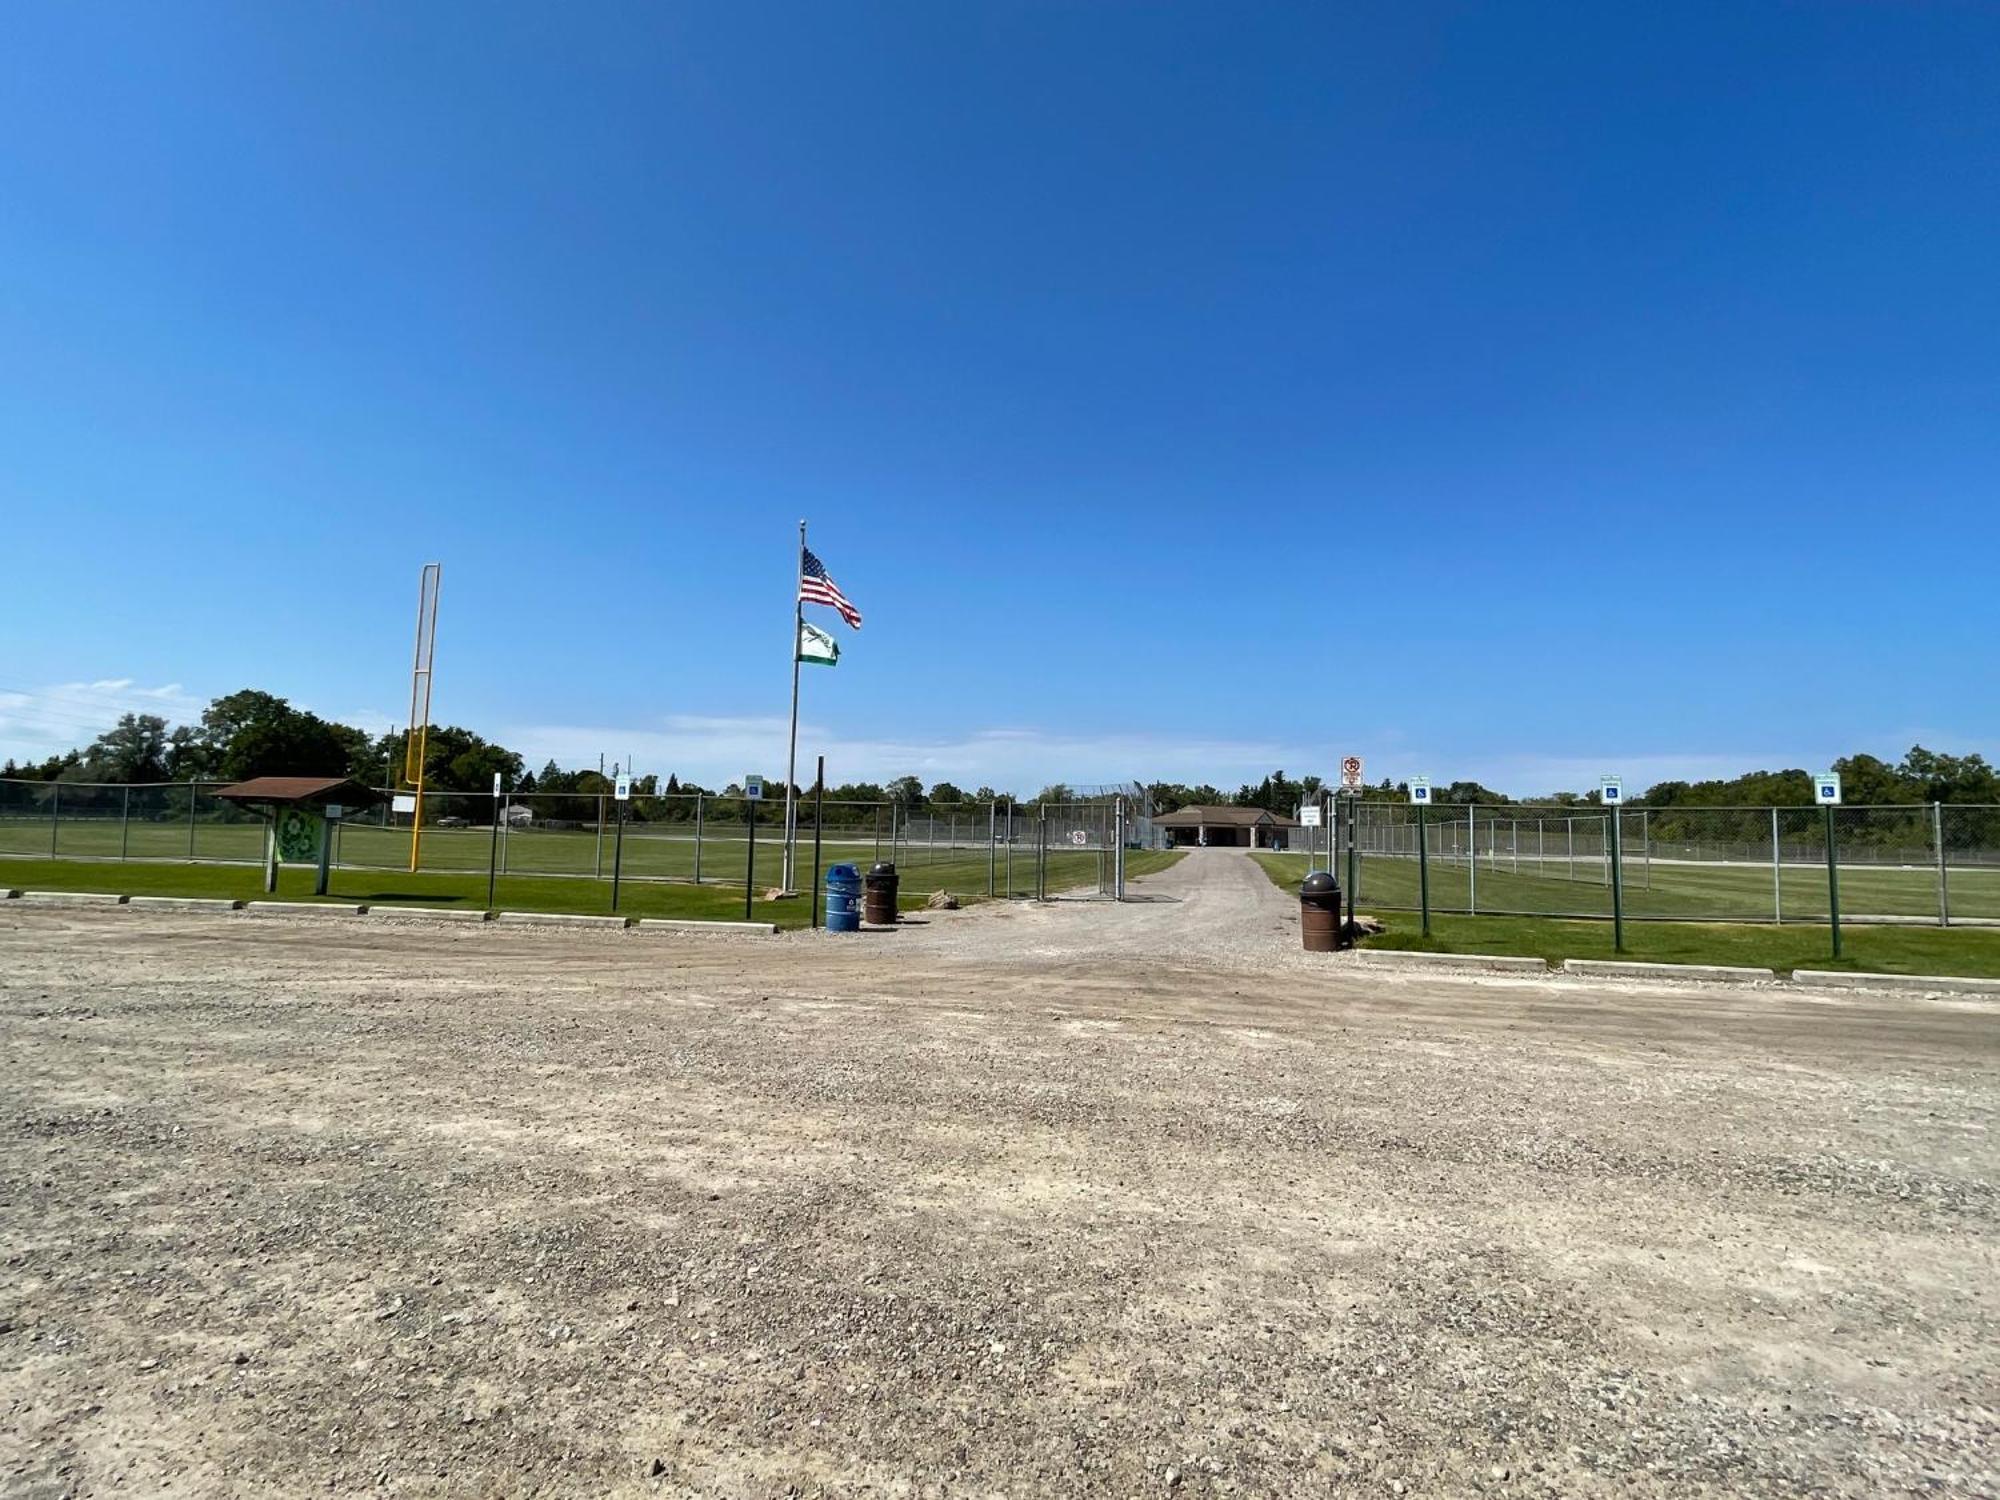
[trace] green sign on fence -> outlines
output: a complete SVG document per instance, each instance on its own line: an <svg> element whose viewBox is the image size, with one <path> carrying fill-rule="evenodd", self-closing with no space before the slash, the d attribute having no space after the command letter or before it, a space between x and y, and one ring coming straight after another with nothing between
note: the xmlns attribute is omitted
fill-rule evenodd
<svg viewBox="0 0 2000 1500"><path fill-rule="evenodd" d="M314 864L318 861L323 820L317 812L304 807L288 806L277 812L276 837L278 856L282 862Z"/></svg>

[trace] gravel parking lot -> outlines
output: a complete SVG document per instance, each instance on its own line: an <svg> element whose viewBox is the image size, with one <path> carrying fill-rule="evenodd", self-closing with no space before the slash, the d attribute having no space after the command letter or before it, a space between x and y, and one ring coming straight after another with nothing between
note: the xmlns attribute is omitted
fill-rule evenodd
<svg viewBox="0 0 2000 1500"><path fill-rule="evenodd" d="M569 931L1 907L0 1494L11 1496L517 1495L1994 1494L2000 1441L1994 1124L2000 1006L1984 1001L1369 974L1300 952L1289 905L1240 854L1206 850L1134 889L1146 900L944 912L892 933L729 941Z"/></svg>

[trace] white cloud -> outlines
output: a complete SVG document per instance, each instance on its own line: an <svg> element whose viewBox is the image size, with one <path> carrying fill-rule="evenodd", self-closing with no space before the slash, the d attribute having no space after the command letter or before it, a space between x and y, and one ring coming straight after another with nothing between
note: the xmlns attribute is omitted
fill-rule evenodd
<svg viewBox="0 0 2000 1500"><path fill-rule="evenodd" d="M198 716L203 702L189 695L178 681L149 687L128 676L25 688L0 689L0 757L38 760L88 745L125 713L157 714L175 724Z"/></svg>

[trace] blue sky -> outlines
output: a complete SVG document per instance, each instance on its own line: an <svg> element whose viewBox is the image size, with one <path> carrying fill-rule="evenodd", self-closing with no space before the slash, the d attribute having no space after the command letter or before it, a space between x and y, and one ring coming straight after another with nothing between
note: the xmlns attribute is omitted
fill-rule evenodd
<svg viewBox="0 0 2000 1500"><path fill-rule="evenodd" d="M2000 10L1975 4L466 6L17 7L0 75L0 754L47 753L126 705L181 711L248 684L377 727L400 714L419 564L444 562L435 716L575 764L606 754L713 782L781 767L795 522L868 618L834 672L808 673L802 753L825 750L835 779L902 772L1005 787L1136 777L1235 781L1367 755L1370 775L1474 776L1512 792L1823 761L1842 752L1999 745Z"/></svg>

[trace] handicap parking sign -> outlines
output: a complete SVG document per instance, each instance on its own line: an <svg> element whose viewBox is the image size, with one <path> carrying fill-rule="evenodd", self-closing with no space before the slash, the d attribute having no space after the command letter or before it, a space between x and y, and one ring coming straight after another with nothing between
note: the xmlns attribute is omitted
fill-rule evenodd
<svg viewBox="0 0 2000 1500"><path fill-rule="evenodd" d="M1816 802L1821 805L1840 805L1842 800L1841 778L1838 773L1826 772L1815 778Z"/></svg>
<svg viewBox="0 0 2000 1500"><path fill-rule="evenodd" d="M1606 804L1622 803L1622 780L1614 777L1604 777L1600 783L1601 800Z"/></svg>
<svg viewBox="0 0 2000 1500"><path fill-rule="evenodd" d="M1426 777L1417 776L1409 779L1409 793L1411 804L1428 805L1431 800L1431 787Z"/></svg>

